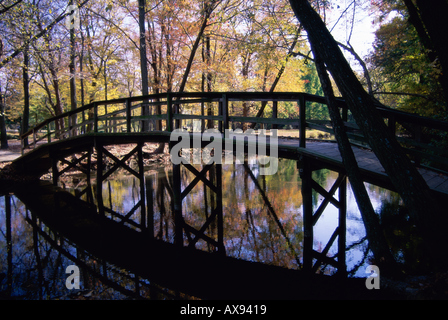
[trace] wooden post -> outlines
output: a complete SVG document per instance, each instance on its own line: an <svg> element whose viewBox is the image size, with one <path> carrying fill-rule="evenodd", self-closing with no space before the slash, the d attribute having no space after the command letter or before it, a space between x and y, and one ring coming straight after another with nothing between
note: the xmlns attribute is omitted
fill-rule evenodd
<svg viewBox="0 0 448 320"><path fill-rule="evenodd" d="M224 117L224 114L223 109L224 111L223 104L223 99L219 101L218 106L218 116ZM224 128L223 122L225 121L218 121L218 131L222 133L223 135L224 131L223 126Z"/></svg>
<svg viewBox="0 0 448 320"><path fill-rule="evenodd" d="M127 133L130 133L131 131L131 103L130 99L126 99L126 127Z"/></svg>
<svg viewBox="0 0 448 320"><path fill-rule="evenodd" d="M223 199L222 192L222 164L215 164L216 168L217 180L217 191L218 189L217 198L217 206L216 211L217 209L218 231L218 235L219 253L225 255L224 237L223 222L223 212L222 197Z"/></svg>
<svg viewBox="0 0 448 320"><path fill-rule="evenodd" d="M57 165L58 161L57 157L55 153L52 149L53 149L53 146L50 150L50 156L52 163L52 175L53 185L56 186L57 186L58 182L59 174Z"/></svg>
<svg viewBox="0 0 448 320"><path fill-rule="evenodd" d="M166 131L171 132L173 131L173 125L172 106L172 98L170 94L171 93L167 93L167 112L166 127Z"/></svg>
<svg viewBox="0 0 448 320"><path fill-rule="evenodd" d="M201 115L202 117L205 116L205 109L204 111L205 102L203 101L201 101ZM205 131L205 119L202 118L201 120L201 124L200 131L203 132ZM204 99L203 97L202 99Z"/></svg>
<svg viewBox="0 0 448 320"><path fill-rule="evenodd" d="M36 147L36 142L37 144L36 139L37 141L36 136L36 132L34 128L33 129L33 144L35 149Z"/></svg>
<svg viewBox="0 0 448 320"><path fill-rule="evenodd" d="M82 124L83 122L82 128L82 132L85 134L87 131L87 125L85 124L86 120L85 115L85 110L83 110L82 113Z"/></svg>
<svg viewBox="0 0 448 320"><path fill-rule="evenodd" d="M104 132L107 133L109 132L109 128L110 122L108 114L107 116L108 111L107 108L107 104L105 104L104 107L105 113L104 118L105 118L104 122L105 126Z"/></svg>
<svg viewBox="0 0 448 320"><path fill-rule="evenodd" d="M222 96L222 115L223 119L222 124L223 128L222 129L222 133L225 133L225 130L229 129L229 124L228 101L227 96L228 95L224 94Z"/></svg>
<svg viewBox="0 0 448 320"><path fill-rule="evenodd" d="M180 129L182 124L180 119L174 119L173 123L174 121L173 129ZM181 114L180 113L180 107L179 103L175 103L174 105L174 109L173 113L177 115ZM180 100L181 99L180 97L176 100Z"/></svg>
<svg viewBox="0 0 448 320"><path fill-rule="evenodd" d="M94 132L97 133L98 133L98 107L97 103L94 103Z"/></svg>
<svg viewBox="0 0 448 320"><path fill-rule="evenodd" d="M47 127L47 139L48 143L51 143L51 133L50 122L48 122Z"/></svg>
<svg viewBox="0 0 448 320"><path fill-rule="evenodd" d="M175 236L174 241L175 245L183 246L183 224L182 209L181 186L181 179L180 164L177 165L173 164L173 209L175 225Z"/></svg>
<svg viewBox="0 0 448 320"><path fill-rule="evenodd" d="M344 179L339 188L339 224L338 231L339 229L338 240L338 274L346 278L347 273L346 268L346 258L345 254L346 240L346 223L347 201L347 179L344 173L339 173L339 176L343 175Z"/></svg>
<svg viewBox="0 0 448 320"><path fill-rule="evenodd" d="M153 185L153 181L151 176L150 175L146 181L146 190L147 212L147 227L146 231L149 237L152 239L154 238L154 209L153 198L154 194Z"/></svg>
<svg viewBox="0 0 448 320"><path fill-rule="evenodd" d="M272 118L277 119L278 117L278 102L279 101L275 100L273 102L273 113ZM277 124L273 124L271 127L271 129L277 129L278 127L278 125Z"/></svg>
<svg viewBox="0 0 448 320"><path fill-rule="evenodd" d="M68 136L70 137L74 136L73 127L73 122L74 122L72 118L73 115L69 115L67 121L68 119Z"/></svg>
<svg viewBox="0 0 448 320"><path fill-rule="evenodd" d="M299 124L300 129L299 146L303 148L307 147L306 146L306 101L304 95L300 95L299 98L298 102L299 106L299 118L300 126Z"/></svg>
<svg viewBox="0 0 448 320"><path fill-rule="evenodd" d="M139 176L140 183L141 209L141 229L142 231L146 230L146 210L145 189L145 177L144 173L143 152L142 150L144 143L140 142L138 146L138 154Z"/></svg>
<svg viewBox="0 0 448 320"><path fill-rule="evenodd" d="M97 199L97 203L100 216L101 215L105 215L102 193L103 171L103 148L102 144L98 143L97 139L95 137L95 146L97 153L97 183L96 187Z"/></svg>
<svg viewBox="0 0 448 320"><path fill-rule="evenodd" d="M91 171L92 169L91 164L91 160L93 152L92 146L91 148L90 146L88 150L87 167L86 175L87 182L87 186L89 189L87 195L88 199L88 203L93 204L94 202L91 185Z"/></svg>
<svg viewBox="0 0 448 320"><path fill-rule="evenodd" d="M314 237L313 232L313 212L312 189L312 183L311 168L310 163L308 157L302 156L298 163L299 167L299 171L302 182L302 188L301 186L303 209L302 213L303 215L304 232L303 251L303 267L305 272L311 272L313 265L313 241Z"/></svg>

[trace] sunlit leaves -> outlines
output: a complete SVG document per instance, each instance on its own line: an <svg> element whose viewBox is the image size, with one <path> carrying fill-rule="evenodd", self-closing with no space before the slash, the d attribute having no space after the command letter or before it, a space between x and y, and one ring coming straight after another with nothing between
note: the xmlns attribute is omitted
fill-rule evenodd
<svg viewBox="0 0 448 320"><path fill-rule="evenodd" d="M382 25L376 32L376 40L374 44L374 51L369 58L372 72L376 81L376 91L394 92L414 94L420 95L420 97L402 95L394 97L389 96L383 97L385 103L391 106L396 107L423 115L430 116L441 112L443 107L441 89L440 85L437 80L440 73L440 68L437 61L429 61L427 54L413 26L405 19L401 17L396 17L388 23Z"/></svg>
<svg viewBox="0 0 448 320"><path fill-rule="evenodd" d="M296 36L298 25L287 1L261 0L248 1L234 0L214 1L216 8L209 19L201 44L194 58L185 91L201 91L204 77L210 80L211 91L269 90L282 67L286 69L277 86L276 91L302 91L304 82L301 78L306 70L303 66L303 59L293 58L286 60L291 45ZM88 2L80 11L81 24L75 35L75 47L76 79L78 106L95 100L140 94L141 86L137 1L124 1L101 0ZM146 42L150 93L178 90L193 44L196 39L206 6L211 1L168 1L146 0ZM31 64L31 97L36 100L35 104L39 114L48 116L53 105L60 104L63 111L67 110L69 102L68 88L70 51L69 32L62 22L47 30L45 36L34 42L30 50ZM67 1L26 1L4 15L0 27L3 34L8 35L5 41L5 53L10 52L21 45L23 41L44 28L67 8ZM295 52L302 50L303 40L300 35ZM54 84L55 80L59 82L59 102ZM210 51L206 53L206 39L209 39ZM14 67L20 66L21 58L17 58ZM18 83L17 94L22 94ZM14 105L20 110L20 101Z"/></svg>

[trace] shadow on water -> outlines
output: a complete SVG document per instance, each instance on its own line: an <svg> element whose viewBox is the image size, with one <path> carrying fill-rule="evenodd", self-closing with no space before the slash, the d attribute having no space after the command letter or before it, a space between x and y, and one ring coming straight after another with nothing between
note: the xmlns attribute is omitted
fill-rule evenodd
<svg viewBox="0 0 448 320"><path fill-rule="evenodd" d="M145 172L145 188L141 191L138 178L118 172L102 183L102 215L96 212L98 204L95 181L90 184L83 175L71 174L60 178L59 186L70 192L72 196L47 185L40 191L36 188L2 196L0 200L0 290L1 298L30 299L175 299L260 297L253 292L268 292L268 298L286 298L294 290L296 295L290 297L329 297L322 293L337 288L343 282L328 282L323 285L319 276L302 296L297 291L296 281L308 284L317 274L332 276L324 278L350 282L359 288L353 290L351 297L356 296L359 290L368 294L364 281L367 266L374 263L368 244L363 223L349 186L347 190L347 209L345 225L345 264L338 263L338 245L333 236L339 224L338 209L330 202L313 227L312 249L316 254L312 261L319 262L312 275L304 272L304 231L302 181L295 160L279 159L279 172L272 176L260 176L256 164L223 165L219 169L212 167L198 179L198 173L203 168L195 165L197 172L182 167L178 181L170 168L148 168ZM421 272L428 266L416 263L421 259L420 240L396 193L368 184L368 191L375 209L380 212L381 222L393 253L406 272ZM338 174L326 169L313 171L312 178L328 192L338 178ZM80 267L80 290L68 290L66 286L66 268L71 264ZM312 207L316 209L327 199L320 193L312 191ZM191 189L181 196L181 208L176 208L175 197L180 184L180 190ZM221 286L222 297L208 286ZM83 230L84 234L72 234L74 229ZM111 225L103 228L103 217ZM193 274L199 279L186 279ZM176 210L182 213L182 217L176 216ZM220 191L215 188L220 183ZM233 287L240 282L241 287Z"/></svg>

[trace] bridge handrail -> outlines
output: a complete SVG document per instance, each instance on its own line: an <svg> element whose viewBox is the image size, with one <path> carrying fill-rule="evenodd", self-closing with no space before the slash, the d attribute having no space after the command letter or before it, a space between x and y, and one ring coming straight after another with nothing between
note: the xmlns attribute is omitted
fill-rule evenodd
<svg viewBox="0 0 448 320"><path fill-rule="evenodd" d="M95 101L81 107L44 120L20 136L22 143L22 154L25 149L24 139L32 135L34 140L29 144L35 147L38 142L47 138L50 143L52 135L64 138L90 132L98 132L100 127L99 122L104 121L107 123L100 129L106 130L124 126L127 133L132 131L132 123L152 120L157 121L165 121L167 132L182 126L180 121L190 119L218 121L218 127L220 131L229 127L229 122L261 123L275 125L294 125L300 128L300 137L305 137L306 127L328 132L333 132L332 128L327 126L331 121L306 119L307 102L313 102L326 105L325 97L299 92L172 92L164 93L99 101ZM378 103L377 109L386 121L392 133L396 135L396 125L400 124L408 129L414 130L414 139L398 137L409 154L413 154L417 162L423 157L448 165L448 153L423 143L420 138L422 127L448 132L448 122L420 116L389 108ZM246 117L229 115L229 101L293 101L298 103L299 109L299 118L278 118L276 114L269 118ZM219 102L218 115L206 115L204 110L201 115L180 114L179 109L180 105L191 103L209 103L212 102ZM343 119L347 125L349 137L362 142L364 140L355 123L348 122L348 108L342 98L337 98L340 107L343 111ZM140 108L144 105L166 107L166 113L149 115L132 115L133 110ZM107 113L106 106L124 104L122 108ZM39 138L37 132L47 126L47 134ZM306 147L306 139L300 138L300 147ZM81 116L83 120L79 123L70 119ZM104 105L104 115L99 114L98 109ZM112 123L108 125L107 121L126 121L116 124ZM422 149L430 150L430 154L425 154ZM51 131L50 124L54 124L55 130ZM58 120L60 124L60 130L56 130ZM86 119L86 112L90 113ZM438 153L442 154L441 158Z"/></svg>

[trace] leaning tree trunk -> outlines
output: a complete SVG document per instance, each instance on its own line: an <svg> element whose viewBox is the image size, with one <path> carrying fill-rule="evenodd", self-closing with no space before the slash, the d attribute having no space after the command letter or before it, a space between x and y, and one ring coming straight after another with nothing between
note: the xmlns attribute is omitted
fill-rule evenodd
<svg viewBox="0 0 448 320"><path fill-rule="evenodd" d="M447 263L448 259L447 242L444 229L446 220L425 181L405 154L394 136L390 133L376 107L373 99L364 89L341 52L336 42L320 17L307 0L290 0L293 11L306 31L315 51L318 51L336 83L363 134L385 170L396 190L401 196L413 219L425 240L428 251L434 262L440 262Z"/></svg>
<svg viewBox="0 0 448 320"><path fill-rule="evenodd" d="M395 261L391 253L380 224L379 218L375 212L361 176L361 174L347 134L345 130L345 126L341 117L339 109L327 71L318 51L313 50L316 67L327 103L339 150L343 159L343 163L359 208L365 227L370 249L372 250L376 263L387 268L388 274L395 274L398 269Z"/></svg>

